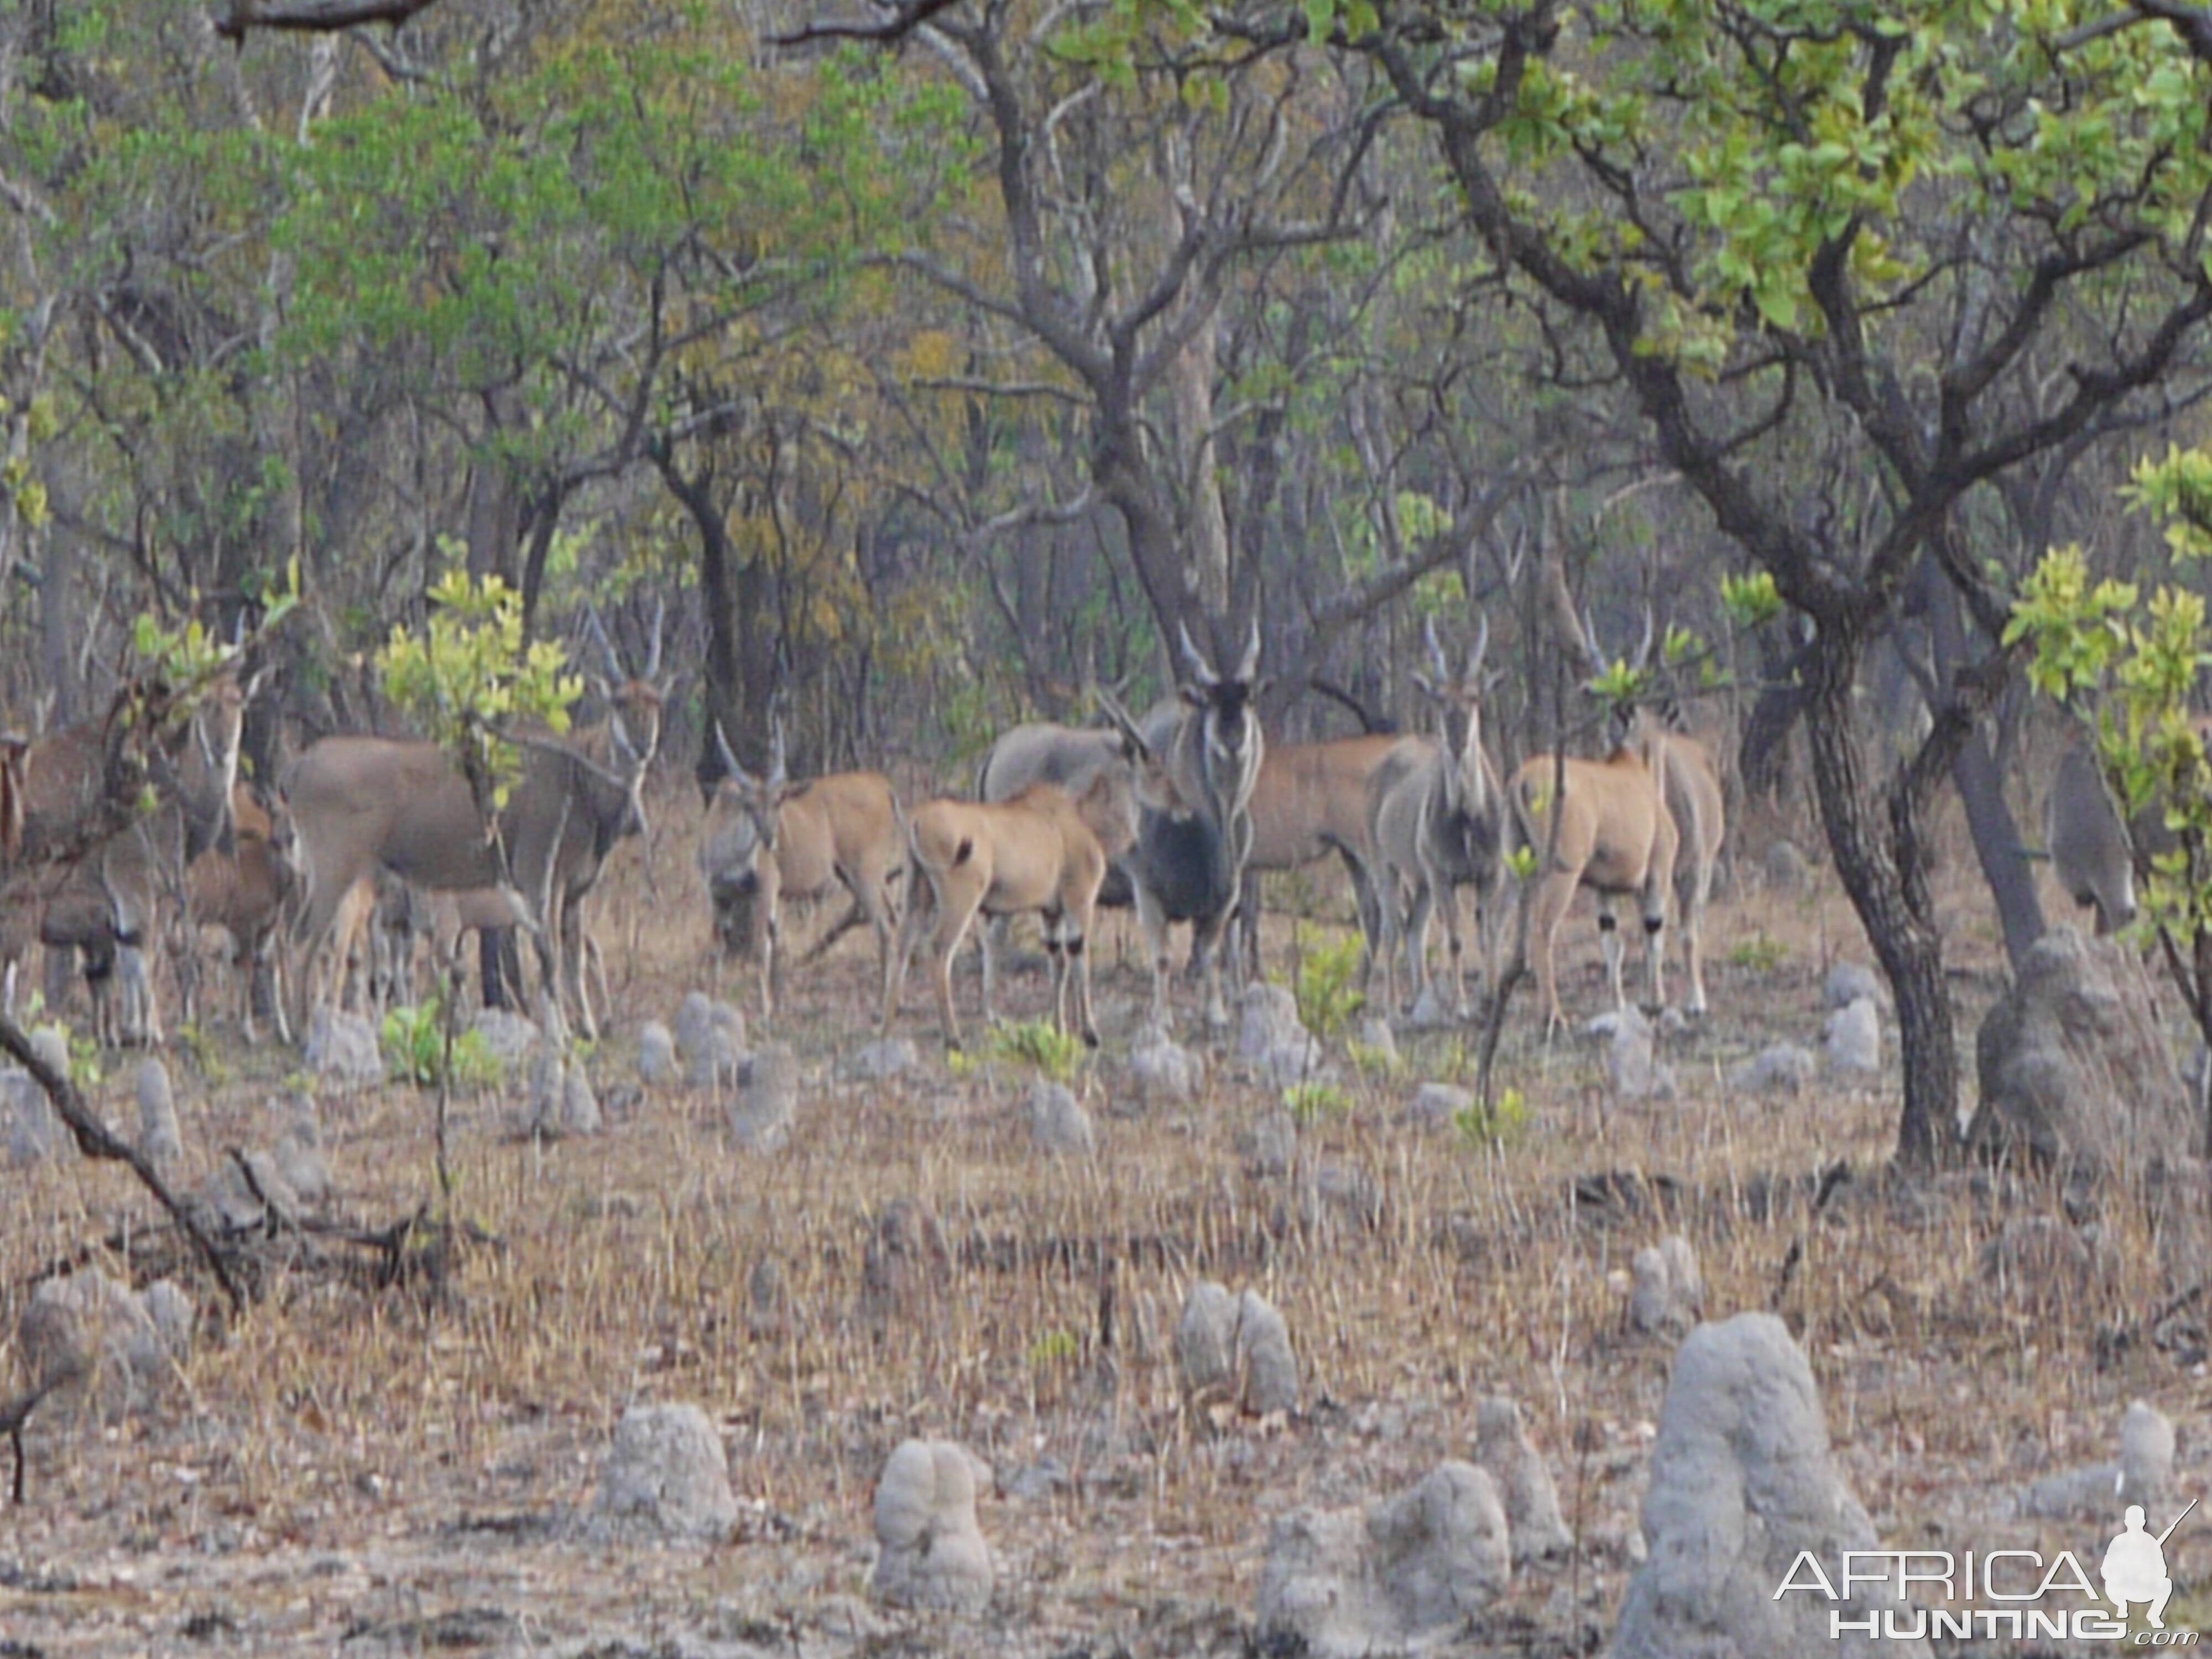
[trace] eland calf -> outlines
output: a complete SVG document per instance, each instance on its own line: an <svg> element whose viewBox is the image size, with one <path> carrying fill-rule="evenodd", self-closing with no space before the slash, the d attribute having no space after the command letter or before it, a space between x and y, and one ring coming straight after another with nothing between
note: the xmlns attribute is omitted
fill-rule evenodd
<svg viewBox="0 0 2212 1659"><path fill-rule="evenodd" d="M1449 942L1453 1009L1463 1018L1468 1012L1457 889L1465 884L1476 889L1478 937L1485 988L1495 985L1510 811L1498 775L1483 743L1480 717L1480 672L1489 635L1486 615L1458 673L1452 672L1431 621L1425 636L1436 678L1416 674L1413 681L1437 708L1437 736L1402 739L1375 769L1367 789L1368 838L1375 860L1374 882L1387 1000L1395 1008L1395 955L1401 945L1417 1012L1432 1012L1426 945L1431 919L1441 914Z"/></svg>
<svg viewBox="0 0 2212 1659"><path fill-rule="evenodd" d="M890 780L881 773L860 771L828 775L794 785L787 780L782 730L775 728L769 773L757 778L740 766L718 724L714 735L726 775L716 786L701 834L697 861L714 911L716 936L726 956L750 951L759 966L763 1021L772 1019L783 988L782 910L786 901L812 904L841 886L852 898L851 907L815 944L805 960L814 961L863 919L877 937L879 975L887 975L899 918L894 886L906 868L907 823Z"/></svg>
<svg viewBox="0 0 2212 1659"><path fill-rule="evenodd" d="M1626 730L1609 757L1601 761L1539 756L1526 762L1516 773L1509 790L1515 816L1514 844L1549 860L1523 897L1532 908L1530 934L1538 951L1538 978L1550 1030L1564 1024L1555 976L1556 934L1578 886L1589 886L1598 895L1601 935L1616 1007L1627 1006L1621 971L1624 951L1612 909L1615 897L1633 894L1640 900L1653 1005L1664 1006L1662 933L1681 840L1661 774L1654 772L1650 757L1657 728L1641 717ZM1652 634L1648 617L1644 643L1636 659L1639 668L1648 654Z"/></svg>
<svg viewBox="0 0 2212 1659"><path fill-rule="evenodd" d="M951 963L977 914L994 918L1029 911L1040 912L1053 976L1055 1018L1063 1030L1078 1028L1087 1045L1098 1046L1085 949L1108 860L1127 850L1136 841L1139 793L1127 769L1101 769L1078 796L1050 782L1034 784L1005 802L933 800L916 810L909 818L906 915L884 975L883 1028L887 1033L897 1012L907 967L926 914L934 913L930 957L941 1025L949 1047L961 1046L951 992ZM982 993L983 1018L994 1018L988 957ZM1071 986L1078 1027L1068 1024Z"/></svg>

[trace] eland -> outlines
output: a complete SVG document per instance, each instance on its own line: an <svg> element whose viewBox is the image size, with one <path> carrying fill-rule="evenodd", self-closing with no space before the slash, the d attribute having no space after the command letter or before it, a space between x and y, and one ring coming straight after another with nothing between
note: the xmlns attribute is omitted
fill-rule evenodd
<svg viewBox="0 0 2212 1659"><path fill-rule="evenodd" d="M750 951L759 966L763 1020L772 1019L782 990L782 912L786 902L814 902L841 886L852 898L851 907L814 945L805 959L811 963L864 919L877 937L879 976L887 975L899 917L894 887L907 866L907 822L890 780L880 772L858 771L828 775L793 785L788 779L781 723L774 727L770 764L765 776L755 777L739 765L718 722L714 735L726 775L716 785L701 833L697 861L714 911L716 934L725 956Z"/></svg>

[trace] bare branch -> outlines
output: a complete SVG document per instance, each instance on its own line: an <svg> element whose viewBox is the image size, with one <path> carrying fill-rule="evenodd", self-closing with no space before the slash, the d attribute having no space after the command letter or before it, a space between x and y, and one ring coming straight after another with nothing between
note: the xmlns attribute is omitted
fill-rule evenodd
<svg viewBox="0 0 2212 1659"><path fill-rule="evenodd" d="M215 33L236 46L242 45L248 32L255 28L297 33L337 33L364 24L380 22L398 27L434 3L436 0L232 0L228 14L214 23Z"/></svg>
<svg viewBox="0 0 2212 1659"><path fill-rule="evenodd" d="M905 3L886 8L889 15L872 21L827 20L811 22L794 33L770 37L773 44L785 47L793 47L823 40L854 40L887 44L900 41L939 14L958 3L958 0L909 0Z"/></svg>

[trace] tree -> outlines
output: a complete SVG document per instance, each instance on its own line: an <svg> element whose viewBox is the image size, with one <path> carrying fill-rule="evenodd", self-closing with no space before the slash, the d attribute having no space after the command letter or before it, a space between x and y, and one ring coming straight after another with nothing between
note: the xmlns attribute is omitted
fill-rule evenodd
<svg viewBox="0 0 2212 1659"><path fill-rule="evenodd" d="M1905 1073L1898 1153L1912 1164L1939 1158L1957 1106L1956 1051L1920 819L1929 793L2012 673L2002 652L1966 666L1924 746L1885 791L1875 789L1849 708L1861 653L1895 615L1920 558L1933 557L1979 632L1993 639L2004 625L2004 593L1953 531L1962 507L2021 465L2188 391L2212 299L2203 227L2212 207L2212 154L2203 143L2212 88L2202 45L2142 7L2088 15L2067 5L1999 12L1935 0L1889 3L1565 4L1345 6L1321 21L1343 48L1378 63L1410 113L1433 134L1474 230L1519 294L1582 338L1636 402L1661 456L1814 631L1800 667L1815 784L1837 869L1897 996ZM1229 21L1239 37L1265 42L1310 27L1267 16ZM2047 408L2006 394L2024 376L2055 380L2063 389Z"/></svg>

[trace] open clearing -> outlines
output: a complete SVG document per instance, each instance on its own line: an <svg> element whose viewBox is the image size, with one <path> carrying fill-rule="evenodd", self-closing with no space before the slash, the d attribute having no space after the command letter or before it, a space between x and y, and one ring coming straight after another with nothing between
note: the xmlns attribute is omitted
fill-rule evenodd
<svg viewBox="0 0 2212 1659"><path fill-rule="evenodd" d="M736 1151L712 1098L677 1090L626 1097L637 1028L707 979L708 919L675 797L650 860L620 854L599 930L615 979L616 1030L594 1059L609 1122L604 1137L540 1147L513 1134L519 1090L460 1100L453 1128L459 1213L501 1241L470 1255L443 1306L303 1276L283 1281L240 1323L213 1325L156 1411L110 1427L41 1416L27 1430L27 1505L0 1512L0 1654L278 1653L1186 1655L1260 1651L1251 1621L1268 1519L1292 1505L1365 1503L1469 1450L1481 1395L1518 1398L1583 1547L1571 1565L1530 1572L1453 1654L1599 1651L1632 1563L1644 1460L1672 1350L1625 1331L1620 1269L1665 1231L1686 1232L1703 1261L1708 1316L1772 1307L1810 1355L1842 1465L1891 1547L2101 1551L2112 1522L2015 1519L2018 1490L2050 1471L2110 1455L2128 1401L2147 1397L2180 1427L2179 1502L2205 1489L2203 1357L2144 1340L2144 1320L2192 1281L2115 1215L2117 1306L2045 1283L1987 1280L1977 1259L2006 1214L2059 1212L2057 1195L1959 1171L1923 1186L1887 1180L1896 1086L1817 1084L1795 1099L1732 1093L1724 1070L1772 1041L1818 1044L1826 963L1866 951L1832 878L1792 896L1735 891L1708 921L1711 1018L1665 1050L1682 1084L1673 1102L1616 1101L1586 1040L1537 1051L1530 997L1516 1001L1503 1076L1525 1092L1527 1121L1494 1147L1401 1121L1415 1086L1463 1065L1449 1037L1406 1038L1403 1074L1347 1078L1348 1107L1305 1127L1289 1176L1249 1174L1237 1136L1277 1102L1216 1044L1212 1081L1194 1103L1139 1110L1117 1061L1147 993L1129 918L1109 921L1097 951L1106 1052L1079 1088L1100 1127L1096 1158L1052 1161L1031 1149L1018 1062L949 1069L916 973L902 1024L924 1063L888 1085L850 1080L838 1061L873 1034L872 945L863 930L792 981L779 1036L798 1049L807 1079L790 1142L768 1157ZM968 1624L879 1612L866 1601L872 1483L892 1448L912 1434L960 1440L995 1470L980 1515L1000 1566L990 1612ZM595 1545L578 1534L616 1419L634 1401L695 1401L720 1425L744 1516L733 1541L714 1550ZM1187 1286L1201 1277L1258 1289L1285 1313L1304 1371L1304 1407L1287 1420L1218 1421L1182 1409L1169 1343ZM124 1170L67 1162L7 1174L0 1255L0 1379L16 1386L13 1332L36 1273L151 1210ZM431 1095L399 1087L321 1100L343 1212L382 1226L431 1193ZM267 1139L291 1054L223 1047L219 1086L173 1052L190 1182L231 1147ZM1942 876L1965 1066L2002 964L1979 878L1955 855ZM875 1223L899 1199L927 1206L942 1236L895 1295L871 1290L866 1263ZM1595 933L1580 907L1563 938L1563 996L1583 1018L1602 1006ZM2191 1527L2170 1544L2179 1626L2198 1623L2212 1529ZM97 1093L112 1121L131 1121L127 1059ZM1012 979L1006 1012L1042 1010L1042 975ZM781 1306L757 1306L749 1287L763 1260L781 1273ZM1289 956L1289 927L1270 922L1270 969Z"/></svg>

